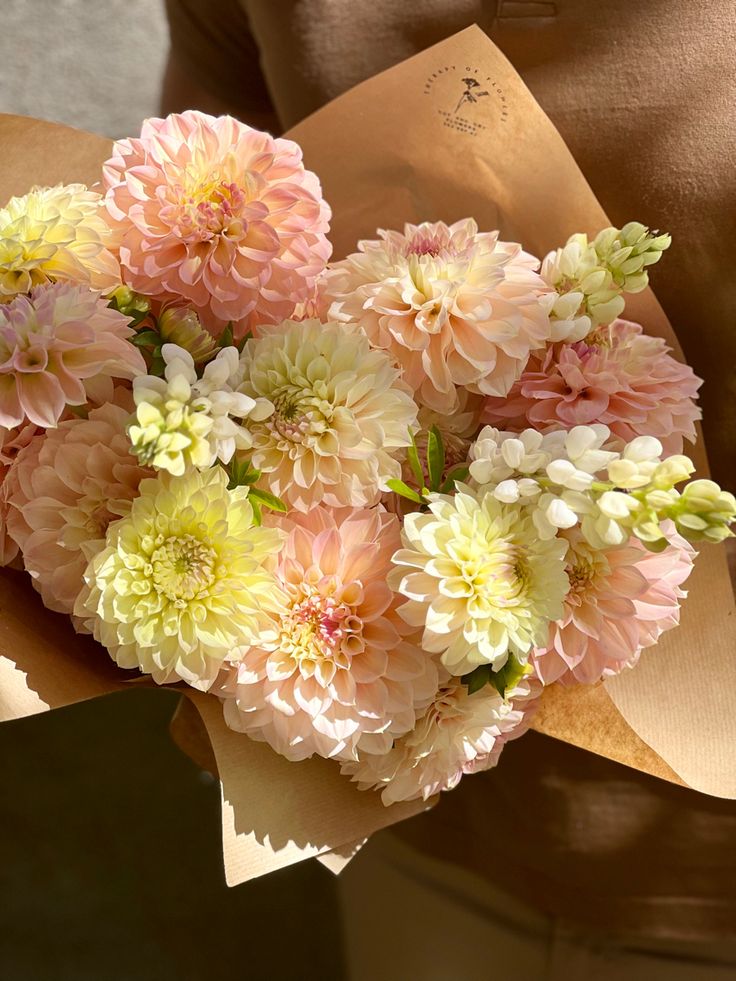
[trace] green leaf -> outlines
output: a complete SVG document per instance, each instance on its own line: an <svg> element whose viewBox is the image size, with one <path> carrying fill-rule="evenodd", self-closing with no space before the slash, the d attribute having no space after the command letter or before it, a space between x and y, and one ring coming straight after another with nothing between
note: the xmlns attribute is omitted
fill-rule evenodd
<svg viewBox="0 0 736 981"><path fill-rule="evenodd" d="M258 502L259 505L265 506L275 511L282 513L286 513L288 509L286 504L278 497L260 488L253 486L249 492L249 498L253 503Z"/></svg>
<svg viewBox="0 0 736 981"><path fill-rule="evenodd" d="M434 424L430 430L428 435L427 460L430 489L434 491L438 490L442 481L442 477L445 466L445 453L441 435L437 428Z"/></svg>
<svg viewBox="0 0 736 981"><path fill-rule="evenodd" d="M136 334L131 340L132 343L139 347L152 347L160 344L161 339L158 333L153 330L147 329Z"/></svg>
<svg viewBox="0 0 736 981"><path fill-rule="evenodd" d="M403 497L420 504L424 503L423 498L414 490L401 480L392 478L386 482L389 489Z"/></svg>
<svg viewBox="0 0 736 981"><path fill-rule="evenodd" d="M501 696L505 697L507 691L513 689L524 676L531 672L531 667L527 664L522 664L515 655L509 653L506 663L496 672L491 671L489 680Z"/></svg>
<svg viewBox="0 0 736 981"><path fill-rule="evenodd" d="M419 458L418 451L414 434L409 429L410 444L407 450L407 456L408 462L413 473L419 488L423 488L425 479Z"/></svg>
<svg viewBox="0 0 736 981"><path fill-rule="evenodd" d="M254 524L258 526L262 525L262 511L257 501L251 500L251 505L253 513ZM251 497L249 493L249 501Z"/></svg>
<svg viewBox="0 0 736 981"><path fill-rule="evenodd" d="M228 323L219 339L218 343L221 348L232 347L234 343L233 334L233 328L231 320Z"/></svg>
<svg viewBox="0 0 736 981"><path fill-rule="evenodd" d="M233 489L239 486L255 484L261 475L261 471L253 467L250 460L241 460L233 459L227 471L230 478L228 488Z"/></svg>
<svg viewBox="0 0 736 981"><path fill-rule="evenodd" d="M248 340L252 339L253 336L252 331L248 331L241 339L236 345L238 352L242 354L243 351Z"/></svg>
<svg viewBox="0 0 736 981"><path fill-rule="evenodd" d="M468 694L473 694L483 688L490 681L491 669L489 664L481 664L471 672L462 678L462 682L467 686Z"/></svg>
<svg viewBox="0 0 736 981"><path fill-rule="evenodd" d="M456 481L464 481L469 473L469 467L466 465L461 465L454 468L447 476L440 489L440 493L451 493L454 491Z"/></svg>

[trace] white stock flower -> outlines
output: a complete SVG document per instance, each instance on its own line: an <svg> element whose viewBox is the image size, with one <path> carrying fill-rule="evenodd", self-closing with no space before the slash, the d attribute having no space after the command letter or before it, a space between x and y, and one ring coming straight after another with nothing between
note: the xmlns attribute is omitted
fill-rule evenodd
<svg viewBox="0 0 736 981"><path fill-rule="evenodd" d="M241 421L247 418L260 421L273 413L273 405L265 399L254 399L234 389L240 382L238 350L234 347L223 348L205 368L202 378L198 378L194 361L190 353L177 345L163 344L162 355L166 364L164 379L153 376L140 376L134 379L133 387L136 410L134 420L129 427L129 435L134 451L142 462L177 475L183 474L188 464L200 469L210 468L218 459L227 464L237 450L248 450L252 445L252 437Z"/></svg>

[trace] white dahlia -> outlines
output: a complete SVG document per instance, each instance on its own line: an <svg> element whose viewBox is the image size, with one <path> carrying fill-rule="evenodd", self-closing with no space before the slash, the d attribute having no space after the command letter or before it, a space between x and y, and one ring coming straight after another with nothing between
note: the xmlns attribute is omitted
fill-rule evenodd
<svg viewBox="0 0 736 981"><path fill-rule="evenodd" d="M533 679L523 679L503 698L490 684L471 694L458 678L453 678L440 688L433 702L418 721L413 731L397 741L388 753L364 752L360 745L358 762L344 762L340 771L352 777L361 790L379 789L384 805L421 798L425 800L442 791L453 789L464 774L486 770L496 765L505 743L522 735L528 729L542 686Z"/></svg>
<svg viewBox="0 0 736 981"><path fill-rule="evenodd" d="M241 361L243 380L239 390L252 398L269 400L276 408L272 415L263 421L247 420L245 424L253 437L252 464L263 473L262 484L296 510L306 511L320 502L332 507L375 505L388 479L401 477L400 451L409 444L408 429L416 424L417 406L399 378L400 372L385 352L372 349L366 336L355 326L307 320L301 322L289 321L246 344Z"/></svg>
<svg viewBox="0 0 736 981"><path fill-rule="evenodd" d="M399 612L411 626L424 626L423 646L428 651L442 654L442 661L453 674L462 675L487 662L500 669L513 651L524 663L532 647L544 643L549 623L560 618L569 584L565 569L566 542L558 539L541 541L529 513L523 507L500 504L489 491L475 493L466 486L454 495L432 495L429 512L407 514L402 532L403 549L396 552L390 582L407 600Z"/></svg>
<svg viewBox="0 0 736 981"><path fill-rule="evenodd" d="M544 346L550 335L550 322L539 296L550 291L537 273L538 261L522 251L518 244L499 242L497 232L480 233L472 218L448 226L441 222L405 226L404 232L379 230L380 239L359 242L359 252L331 265L321 283L322 299L331 319L360 324L374 346L387 349L404 369L404 378L421 403L444 413L457 407L457 387L467 387L482 394L504 396L523 371L531 351Z"/></svg>

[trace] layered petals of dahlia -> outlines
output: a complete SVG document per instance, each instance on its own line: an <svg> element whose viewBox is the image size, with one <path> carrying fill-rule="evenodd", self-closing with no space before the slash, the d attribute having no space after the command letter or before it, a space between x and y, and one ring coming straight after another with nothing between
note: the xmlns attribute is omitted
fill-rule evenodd
<svg viewBox="0 0 736 981"><path fill-rule="evenodd" d="M591 548L576 530L567 533L570 542L567 571L571 587L566 599L564 617L551 625L546 646L535 649L531 658L535 671L544 684L559 682L565 685L592 684L635 664L644 648L654 645L663 633L679 624L680 602L687 594L681 587L692 570L695 553L690 545L670 527L668 531L669 544L661 553L652 553L633 536L625 546L601 550Z"/></svg>
<svg viewBox="0 0 736 981"><path fill-rule="evenodd" d="M224 710L227 725L271 746L290 761L314 756L343 759L354 759L358 740L369 737L376 752L387 752L394 740L413 728L417 716L430 703L438 688L438 663L420 648L421 633L407 626L397 612L398 598L385 583L392 556L400 541L398 519L381 508L330 510L319 506L308 513L273 520L288 535L276 576L288 599L282 613L275 620L274 642L244 650L227 689Z"/></svg>
<svg viewBox="0 0 736 981"><path fill-rule="evenodd" d="M262 472L262 485L296 510L305 511L320 503L333 507L368 506L377 503L388 479L401 477L401 458L417 419L417 407L390 356L384 351L372 349L365 334L356 326L310 320L298 322L288 321L247 342L241 359L242 381L238 391L262 404L270 403L275 409L266 419L251 416L242 423L252 436L252 464Z"/></svg>
<svg viewBox="0 0 736 981"><path fill-rule="evenodd" d="M28 446L39 431L35 425L29 423L10 429L0 426L0 566L6 566L12 563L17 557L19 553L18 543L11 537L8 527L9 495L11 481L8 478L14 463L21 450Z"/></svg>
<svg viewBox="0 0 736 981"><path fill-rule="evenodd" d="M525 663L533 646L545 640L549 622L559 619L569 584L564 568L567 543L556 538L540 540L530 513L522 507L502 505L488 492L463 487L453 495L431 494L428 512L407 514L401 533L403 547L395 552L389 584L407 599L399 611L408 624L423 629L423 648L441 655L442 662L453 675L463 675L488 662L497 670L505 664L511 651Z"/></svg>
<svg viewBox="0 0 736 981"><path fill-rule="evenodd" d="M438 793L455 788L463 775L489 769L496 765L506 743L524 734L529 729L542 687L534 677L521 680L504 698L490 684L471 694L459 678L450 679L440 687L435 698L410 733L395 742L391 749L384 753L367 752L360 745L358 761L342 763L341 772L350 776L362 790L380 789L384 805L421 798L426 800Z"/></svg>
<svg viewBox="0 0 736 981"><path fill-rule="evenodd" d="M360 251L332 264L320 285L322 303L330 318L360 324L374 346L387 349L404 369L404 377L421 404L440 412L456 411L459 386L487 395L505 396L525 367L531 351L543 347L550 337L550 322L540 297L550 291L536 271L540 263L517 245L498 241L498 233L480 233L472 218L448 226L441 222L405 226L404 232L379 230L380 239L360 242Z"/></svg>
<svg viewBox="0 0 736 981"><path fill-rule="evenodd" d="M60 185L52 187L35 188L22 197L13 197L0 212L0 302L6 302L17 294L30 292L33 287L57 280L86 285L104 292L112 291L120 282L120 268L114 253L116 244L102 205L102 197L81 184Z"/></svg>
<svg viewBox="0 0 736 981"><path fill-rule="evenodd" d="M128 379L146 371L145 362L140 352L129 340L134 334L127 317L108 306L98 293L85 286L56 283L36 287L29 296L19 295L8 304L0 305L0 425L11 428L28 421L43 428L55 427L67 406L84 405L88 400L105 401L112 396L111 378Z"/></svg>
<svg viewBox="0 0 736 981"><path fill-rule="evenodd" d="M583 342L552 345L543 356L534 356L506 399L487 398L483 414L483 421L507 430L520 430L530 427L543 432L599 423L608 425L613 435L627 442L642 434L660 439L666 455L682 453L683 439L696 440L695 423L702 415L695 401L701 382L689 366L675 360L663 339L646 335L639 324L617 319L610 326L599 328Z"/></svg>
<svg viewBox="0 0 736 981"><path fill-rule="evenodd" d="M258 131L227 116L214 118L196 110L144 121L140 137L118 141L103 169L109 220L120 238L120 258L126 283L145 295L165 299L185 299L194 305L206 326L216 332L233 321L237 337L263 323L276 323L292 315L298 304L312 300L316 281L332 252L327 237L330 216L317 177L303 167L301 150L296 143Z"/></svg>
<svg viewBox="0 0 736 981"><path fill-rule="evenodd" d="M126 427L132 408L132 397L126 389L115 392L115 402L91 410L87 418L73 418L62 422L58 427L36 435L16 459L4 487L8 503L7 524L13 540L20 546L25 566L46 607L70 615L84 582L83 575L88 559L103 546L108 524L129 512L141 480L150 474L133 455L127 438Z"/></svg>
<svg viewBox="0 0 736 981"><path fill-rule="evenodd" d="M79 627L93 634L120 667L141 670L160 684L183 681L200 690L208 690L240 644L252 644L269 633L270 615L283 601L272 572L283 536L277 529L256 526L246 487L229 488L226 471L217 465L207 471L190 470L178 477L161 470L156 477L142 480L128 514L109 524L103 546L92 555L84 573L84 582L74 608Z"/></svg>

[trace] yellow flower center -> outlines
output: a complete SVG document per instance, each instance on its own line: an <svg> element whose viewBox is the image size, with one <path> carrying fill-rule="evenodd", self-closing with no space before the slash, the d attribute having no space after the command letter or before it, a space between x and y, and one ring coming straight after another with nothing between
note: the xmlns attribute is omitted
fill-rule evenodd
<svg viewBox="0 0 736 981"><path fill-rule="evenodd" d="M348 668L353 655L360 653L365 645L362 636L363 623L352 605L332 595L312 590L303 585L301 592L302 598L295 602L282 623L281 651L297 662L304 673L310 674L319 662L330 661L335 667Z"/></svg>
<svg viewBox="0 0 736 981"><path fill-rule="evenodd" d="M163 594L176 605L182 607L212 585L215 579L216 551L190 534L168 538L153 552L151 559L153 583L158 592Z"/></svg>

